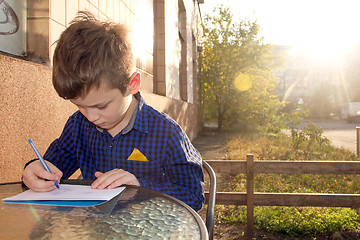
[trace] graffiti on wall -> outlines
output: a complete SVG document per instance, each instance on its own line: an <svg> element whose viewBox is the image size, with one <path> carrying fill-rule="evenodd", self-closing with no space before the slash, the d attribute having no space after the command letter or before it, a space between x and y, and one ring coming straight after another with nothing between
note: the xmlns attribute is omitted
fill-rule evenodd
<svg viewBox="0 0 360 240"><path fill-rule="evenodd" d="M0 17L0 27L1 25L0 31L0 35L9 35L13 34L17 32L19 28L19 20L15 12L9 4L4 0L0 0L0 16L3 15L1 19Z"/></svg>

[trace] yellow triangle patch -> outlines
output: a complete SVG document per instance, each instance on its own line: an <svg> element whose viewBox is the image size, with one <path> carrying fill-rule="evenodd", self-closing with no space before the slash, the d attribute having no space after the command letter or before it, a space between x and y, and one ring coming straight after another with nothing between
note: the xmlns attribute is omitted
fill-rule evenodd
<svg viewBox="0 0 360 240"><path fill-rule="evenodd" d="M134 148L133 152L131 154L128 158L127 160L140 161L148 161L147 159L138 149Z"/></svg>

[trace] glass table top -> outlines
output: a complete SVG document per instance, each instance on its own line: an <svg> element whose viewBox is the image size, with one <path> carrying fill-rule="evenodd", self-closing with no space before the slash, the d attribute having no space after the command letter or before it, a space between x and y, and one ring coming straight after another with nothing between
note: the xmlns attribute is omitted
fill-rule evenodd
<svg viewBox="0 0 360 240"><path fill-rule="evenodd" d="M148 189L128 186L119 196L108 202L94 207L61 207L4 203L0 200L0 239L114 239L208 239L207 231L204 223L198 214L188 206L180 201L167 195ZM20 183L14 184L0 184L0 199L15 195L25 190ZM68 183L79 184L79 180L71 181L67 179Z"/></svg>

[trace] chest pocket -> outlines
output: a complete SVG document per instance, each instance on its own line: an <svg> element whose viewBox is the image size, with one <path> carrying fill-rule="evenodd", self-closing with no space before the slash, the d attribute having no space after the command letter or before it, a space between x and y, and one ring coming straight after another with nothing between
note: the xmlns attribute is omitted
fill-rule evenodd
<svg viewBox="0 0 360 240"><path fill-rule="evenodd" d="M127 160L132 161L148 162L148 161L147 157L136 148L134 148L133 152L131 154L127 159Z"/></svg>

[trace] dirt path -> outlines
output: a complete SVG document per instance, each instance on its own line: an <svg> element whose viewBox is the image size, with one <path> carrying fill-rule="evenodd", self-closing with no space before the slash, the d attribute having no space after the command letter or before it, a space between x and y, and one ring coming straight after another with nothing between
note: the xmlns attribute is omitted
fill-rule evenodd
<svg viewBox="0 0 360 240"><path fill-rule="evenodd" d="M224 159L225 155L224 148L225 150L226 135L222 133L218 133L210 130L205 130L199 134L197 138L192 141L193 144L201 154L205 160L211 160ZM214 236L214 240L221 239L227 240L242 239L244 238L243 231L244 233L244 225L226 224L219 222L216 218L216 213L215 211ZM199 215L203 218L204 222L206 218L206 208L204 208L199 211ZM221 184L221 180L217 175L217 185ZM207 182L207 175L205 175L205 182Z"/></svg>
<svg viewBox="0 0 360 240"><path fill-rule="evenodd" d="M224 153L225 142L226 138L224 134L218 133L214 131L208 130L209 131L204 131L200 133L198 137L193 140L193 144L201 154L202 156L205 160L210 160L223 159L225 154Z"/></svg>

